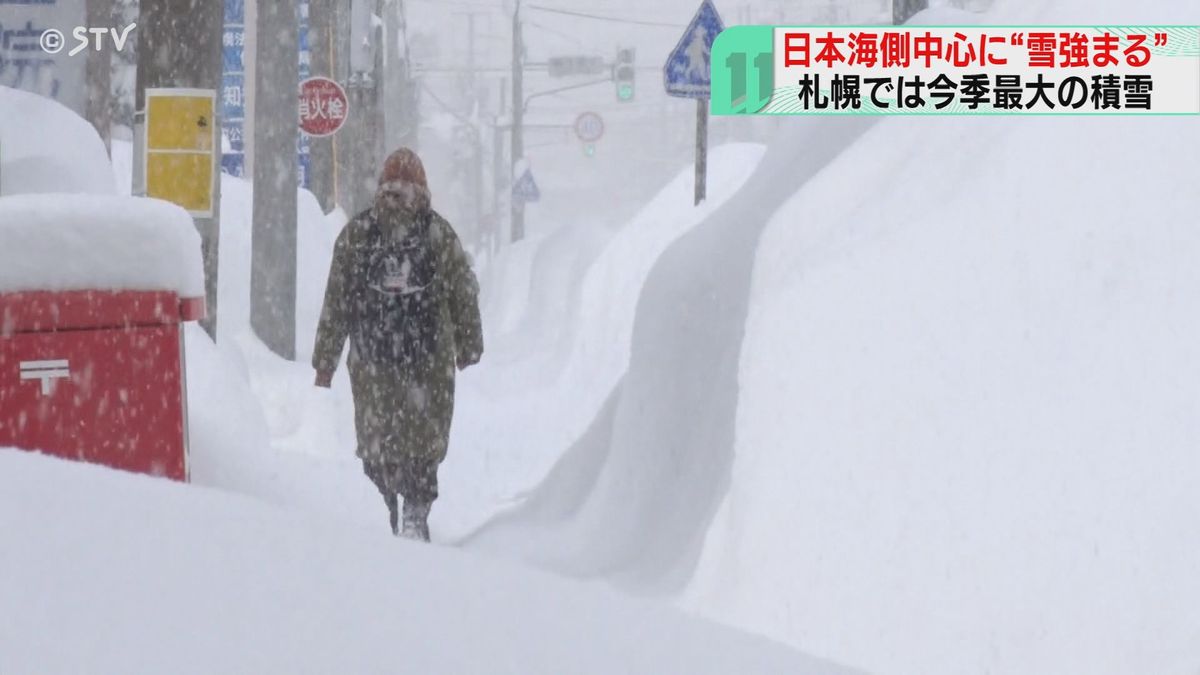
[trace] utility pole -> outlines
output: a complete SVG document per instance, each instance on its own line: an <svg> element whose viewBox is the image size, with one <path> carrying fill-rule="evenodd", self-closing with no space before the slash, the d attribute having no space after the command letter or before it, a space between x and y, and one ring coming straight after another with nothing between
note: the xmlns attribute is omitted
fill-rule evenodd
<svg viewBox="0 0 1200 675"><path fill-rule="evenodd" d="M928 0L892 0L893 18L893 25L899 25L904 24L910 18L918 12L928 8Z"/></svg>
<svg viewBox="0 0 1200 675"><path fill-rule="evenodd" d="M694 205L699 205L706 197L706 186L707 164L709 108L709 98L697 98L697 118L695 156Z"/></svg>
<svg viewBox="0 0 1200 675"><path fill-rule="evenodd" d="M411 76L409 55L407 48L407 30L401 0L386 0L381 13L383 24L379 81L380 91L379 98L383 132L378 149L381 158L400 147L407 147L417 151L419 125L415 84ZM372 166L372 171L377 171L379 166Z"/></svg>
<svg viewBox="0 0 1200 675"><path fill-rule="evenodd" d="M503 128L499 122L499 117L502 116L506 105L507 79L502 77L500 84L498 106L493 124L492 141L493 139L492 194L491 224L490 240L491 252L495 253L499 246L502 234L502 220L501 212L505 187L508 183L504 166L504 143Z"/></svg>
<svg viewBox="0 0 1200 675"><path fill-rule="evenodd" d="M517 0L513 15L512 38L512 108L511 131L511 176L516 179L516 164L524 158L523 128L524 98L523 91L523 64L524 50L520 12L520 0ZM521 199L511 198L511 241L516 242L524 238L525 230L525 204Z"/></svg>
<svg viewBox="0 0 1200 675"><path fill-rule="evenodd" d="M346 187L342 190L344 204L349 214L355 214L369 207L374 198L376 174L380 163L377 159L383 140L380 133L379 77L382 54L378 47L381 31L376 30L372 16L383 9L380 0L351 0L349 21L350 35L349 55L350 71L347 88L350 110L339 141L339 152L345 152L346 170Z"/></svg>
<svg viewBox="0 0 1200 675"><path fill-rule="evenodd" d="M85 118L95 127L106 147L111 152L112 105L111 76L112 52L107 48L99 50L88 49L85 68L87 87L87 100L85 104ZM88 26L97 27L106 27L111 25L113 20L113 0L86 0L86 21Z"/></svg>
<svg viewBox="0 0 1200 675"><path fill-rule="evenodd" d="M332 51L333 70L330 76L341 84L345 90L350 104L344 127L331 138L333 203L343 207L347 213L353 214L351 202L352 167L355 151L353 140L356 116L361 113L353 108L353 95L351 86L352 62L351 28L353 9L346 0L333 0L332 32L334 41L328 46Z"/></svg>
<svg viewBox="0 0 1200 675"><path fill-rule="evenodd" d="M336 0L310 0L309 33L312 75L339 79L334 67L337 61L334 49L336 18ZM334 136L324 137L309 137L310 163L309 183L311 192L315 195L323 210L329 212L335 207L334 182Z"/></svg>
<svg viewBox="0 0 1200 675"><path fill-rule="evenodd" d="M299 84L297 3L293 1L264 0L257 3L255 75L252 247L251 268L251 326L256 334L274 353L288 360L296 358L295 334L298 160L298 88ZM185 25L184 13L175 19Z"/></svg>
<svg viewBox="0 0 1200 675"><path fill-rule="evenodd" d="M216 1L197 3L192 0L141 0L139 8L137 79L135 102L135 192L145 193L144 139L146 102L145 89L150 88L189 88L219 91L221 86L223 62L221 39L223 33L224 3ZM200 323L212 338L216 339L219 235L219 209L214 208L211 217L194 219L201 238L206 291L207 317ZM213 197L215 204L220 204L220 182L214 166ZM212 150L217 154L215 166L219 166L220 145Z"/></svg>
<svg viewBox="0 0 1200 675"><path fill-rule="evenodd" d="M476 13L468 13L468 60L470 91L471 117L471 140L473 147L474 159L470 168L471 186L474 199L474 210L473 214L475 235L476 242L482 242L484 238L483 228L484 200L484 157L482 133L482 118L481 114L482 104L476 72L476 54L475 50L476 26Z"/></svg>

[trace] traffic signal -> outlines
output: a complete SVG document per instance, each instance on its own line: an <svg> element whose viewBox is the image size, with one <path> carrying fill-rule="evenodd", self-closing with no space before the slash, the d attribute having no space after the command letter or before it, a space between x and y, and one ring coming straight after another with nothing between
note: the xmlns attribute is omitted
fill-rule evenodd
<svg viewBox="0 0 1200 675"><path fill-rule="evenodd" d="M619 102L628 102L633 100L635 92L635 60L636 50L632 48L623 48L618 50L613 72L613 78L616 89L616 97Z"/></svg>

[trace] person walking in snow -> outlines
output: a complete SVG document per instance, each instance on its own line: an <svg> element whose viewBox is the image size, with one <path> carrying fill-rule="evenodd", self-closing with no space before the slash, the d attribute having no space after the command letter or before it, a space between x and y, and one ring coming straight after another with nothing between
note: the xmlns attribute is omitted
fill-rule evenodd
<svg viewBox="0 0 1200 675"><path fill-rule="evenodd" d="M329 388L346 340L350 341L347 362L354 402L358 458L387 505L393 534L429 541L428 514L438 494L437 468L446 456L453 409L455 372L478 362L483 351L477 280L453 227L433 210L423 165L415 152L404 147L386 158L373 206L349 221L336 241L313 353L317 386Z"/></svg>

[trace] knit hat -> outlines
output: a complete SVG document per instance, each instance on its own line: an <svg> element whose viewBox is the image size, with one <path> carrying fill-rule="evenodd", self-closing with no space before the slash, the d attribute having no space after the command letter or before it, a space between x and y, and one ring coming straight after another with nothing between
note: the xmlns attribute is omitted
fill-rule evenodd
<svg viewBox="0 0 1200 675"><path fill-rule="evenodd" d="M386 159L380 176L379 183L381 187L390 183L409 184L428 189L426 174L422 162L416 153L408 148L400 148L394 152Z"/></svg>
<svg viewBox="0 0 1200 675"><path fill-rule="evenodd" d="M375 199L374 210L377 218L388 219L390 215L401 211L414 212L425 212L430 208L431 198L423 165L416 153L409 148L401 148L390 155L385 162L379 180L379 184Z"/></svg>

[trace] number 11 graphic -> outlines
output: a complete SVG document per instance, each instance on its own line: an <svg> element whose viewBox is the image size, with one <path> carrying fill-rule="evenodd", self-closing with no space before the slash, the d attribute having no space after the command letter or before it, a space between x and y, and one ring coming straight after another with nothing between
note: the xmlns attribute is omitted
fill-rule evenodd
<svg viewBox="0 0 1200 675"><path fill-rule="evenodd" d="M712 63L713 71L712 112L719 115L732 114L756 114L769 103L774 92L774 67L773 48L774 28L770 26L736 26L725 30L718 37L713 46Z"/></svg>
<svg viewBox="0 0 1200 675"><path fill-rule="evenodd" d="M754 106L747 108L747 86L750 75L747 68L748 53L736 51L727 57L725 64L730 71L730 107L734 112L749 113L756 112L769 101L773 90L773 71L772 54L768 52L759 52L753 59L752 63L757 77Z"/></svg>

